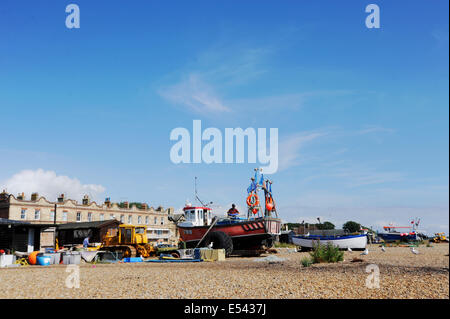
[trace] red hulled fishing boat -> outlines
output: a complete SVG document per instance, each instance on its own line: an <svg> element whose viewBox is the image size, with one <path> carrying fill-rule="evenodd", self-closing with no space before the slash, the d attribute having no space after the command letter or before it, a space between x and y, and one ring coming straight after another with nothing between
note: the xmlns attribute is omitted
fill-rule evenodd
<svg viewBox="0 0 450 319"><path fill-rule="evenodd" d="M272 182L264 179L263 174L258 183L258 175L259 169L255 169L255 175L250 186L247 190L248 194L247 199L248 212L246 217L241 217L237 215L224 217L213 216L212 209L206 205L194 206L187 203L183 210L184 214L184 221L177 224L181 239L186 244L186 248L203 247L211 247L214 249L225 249L227 257L237 251L247 251L251 250L256 251L272 246L275 236L279 235L281 231L281 221L278 216L272 194L271 188ZM264 190L264 202L265 206L263 210L259 202L258 190Z"/></svg>

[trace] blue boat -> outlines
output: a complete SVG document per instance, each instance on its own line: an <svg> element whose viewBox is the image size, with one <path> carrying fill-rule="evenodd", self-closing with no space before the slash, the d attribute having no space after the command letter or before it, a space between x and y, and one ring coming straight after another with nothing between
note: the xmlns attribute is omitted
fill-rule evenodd
<svg viewBox="0 0 450 319"><path fill-rule="evenodd" d="M411 226L394 226L392 225L388 226L384 226L383 228L385 232L380 233L376 234L386 242L402 241L406 242L411 241L415 241L419 239L418 232L417 234L416 227L419 225L420 219L411 221Z"/></svg>
<svg viewBox="0 0 450 319"><path fill-rule="evenodd" d="M376 234L386 242L403 241L407 242L408 241L414 241L418 239L417 237L417 233L415 231L409 232L401 232L395 229L396 228L401 228L399 227L391 227L385 226L384 228L386 232L382 233L380 233Z"/></svg>

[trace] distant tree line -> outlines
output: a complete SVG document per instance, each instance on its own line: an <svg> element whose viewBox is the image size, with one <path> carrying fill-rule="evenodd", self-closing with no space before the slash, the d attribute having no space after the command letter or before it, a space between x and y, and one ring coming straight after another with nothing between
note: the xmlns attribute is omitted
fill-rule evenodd
<svg viewBox="0 0 450 319"><path fill-rule="evenodd" d="M311 228L315 227L316 229L323 230L335 229L335 225L330 222L326 221L322 223L311 224L313 223L305 223L303 224L308 226L306 227L311 227ZM300 225L304 225L300 223L287 223L284 225L288 225L288 230L290 230L297 229Z"/></svg>
<svg viewBox="0 0 450 319"><path fill-rule="evenodd" d="M144 204L146 203L133 202L132 202L128 203L128 204L131 209L132 205L135 205L138 209L142 209ZM126 203L125 202L121 202L119 203L118 204L119 208L124 208L126 207Z"/></svg>

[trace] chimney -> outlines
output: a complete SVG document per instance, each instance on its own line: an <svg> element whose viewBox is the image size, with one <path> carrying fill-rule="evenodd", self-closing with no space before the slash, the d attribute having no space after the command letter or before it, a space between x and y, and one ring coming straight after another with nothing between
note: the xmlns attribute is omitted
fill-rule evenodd
<svg viewBox="0 0 450 319"><path fill-rule="evenodd" d="M60 203L64 202L65 195L63 194L61 194L58 198L58 202Z"/></svg>
<svg viewBox="0 0 450 319"><path fill-rule="evenodd" d="M122 203L124 204L124 208L129 209L129 203L130 202L126 201Z"/></svg>
<svg viewBox="0 0 450 319"><path fill-rule="evenodd" d="M84 195L82 202L83 205L89 205L90 201L89 202L89 197L88 195Z"/></svg>
<svg viewBox="0 0 450 319"><path fill-rule="evenodd" d="M23 191L21 194L20 192L17 196L17 199L20 200L24 200L25 197Z"/></svg>
<svg viewBox="0 0 450 319"><path fill-rule="evenodd" d="M109 209L111 206L111 204L110 197L106 198L105 199L105 204Z"/></svg>
<svg viewBox="0 0 450 319"><path fill-rule="evenodd" d="M32 193L31 196L31 201L36 201L38 198L38 193L34 192L36 193Z"/></svg>

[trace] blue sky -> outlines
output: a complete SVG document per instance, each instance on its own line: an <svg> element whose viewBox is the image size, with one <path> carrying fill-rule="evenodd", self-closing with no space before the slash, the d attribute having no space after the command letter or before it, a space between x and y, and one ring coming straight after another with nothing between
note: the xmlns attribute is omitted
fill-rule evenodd
<svg viewBox="0 0 450 319"><path fill-rule="evenodd" d="M182 207L187 199L193 200L193 182L196 175L201 198L215 203L216 212L222 212L233 202L244 210L246 191L254 164L173 164L169 159L171 130L182 126L192 131L192 120L201 119L203 128L279 128L279 171L271 177L279 211L285 221L314 220L319 216L340 226L349 219L378 228L389 222L407 224L413 217L421 217L423 228L429 232L448 231L449 193L449 155L448 70L449 66L448 1L189 1L78 1L4 1L0 3L0 148L0 185L12 192L35 190L50 197L63 191L75 197L87 192L99 201L109 196L114 201L146 201L152 206ZM379 4L381 16L381 29L367 29L365 7L370 3ZM67 29L65 7L71 3L79 4L81 29Z"/></svg>

